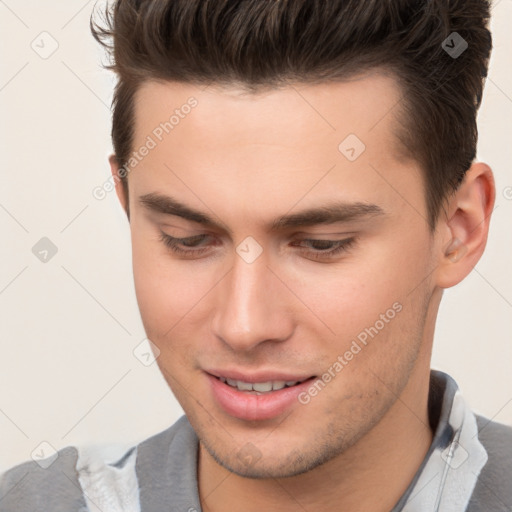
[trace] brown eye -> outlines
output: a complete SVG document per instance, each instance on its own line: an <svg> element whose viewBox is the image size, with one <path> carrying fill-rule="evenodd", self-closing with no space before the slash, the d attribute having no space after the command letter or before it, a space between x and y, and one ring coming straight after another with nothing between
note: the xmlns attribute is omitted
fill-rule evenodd
<svg viewBox="0 0 512 512"><path fill-rule="evenodd" d="M165 233L161 232L160 240L169 248L175 253L184 254L201 254L207 250L207 247L202 247L199 249L192 249L195 247L199 247L201 242L208 236L204 234L192 236L193 237L179 238L173 237Z"/></svg>
<svg viewBox="0 0 512 512"><path fill-rule="evenodd" d="M309 239L302 239L299 243L305 242L307 247L311 250L304 251L315 259L327 259L332 258L349 250L353 246L356 241L356 237L351 237L346 239L340 240Z"/></svg>

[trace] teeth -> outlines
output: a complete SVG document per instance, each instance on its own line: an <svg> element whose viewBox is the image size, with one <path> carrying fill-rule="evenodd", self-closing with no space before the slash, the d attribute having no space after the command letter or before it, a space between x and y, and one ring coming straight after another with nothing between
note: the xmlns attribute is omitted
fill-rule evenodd
<svg viewBox="0 0 512 512"><path fill-rule="evenodd" d="M270 380L269 382L259 383L254 383L253 382L252 387L254 391L263 392L267 392L272 390L272 383Z"/></svg>
<svg viewBox="0 0 512 512"><path fill-rule="evenodd" d="M280 390L284 388L296 385L300 381L270 381L258 383L250 383L222 377L218 377L223 383L227 383L229 386L234 387L241 391L254 391L260 393L264 393L272 391Z"/></svg>
<svg viewBox="0 0 512 512"><path fill-rule="evenodd" d="M279 390L284 388L286 383L284 382L286 381L273 381L272 384L272 390Z"/></svg>
<svg viewBox="0 0 512 512"><path fill-rule="evenodd" d="M252 391L253 389L253 385L249 383L246 383L241 381L237 381L236 384L236 386L239 390L244 391Z"/></svg>

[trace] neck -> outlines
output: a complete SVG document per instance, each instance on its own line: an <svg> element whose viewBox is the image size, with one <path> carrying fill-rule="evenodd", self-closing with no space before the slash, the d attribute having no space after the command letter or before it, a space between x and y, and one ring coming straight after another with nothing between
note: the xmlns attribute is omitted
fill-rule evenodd
<svg viewBox="0 0 512 512"><path fill-rule="evenodd" d="M248 479L232 473L218 464L200 444L199 452L198 479L202 507L204 512L222 512L226 510L244 510L248 512L264 510L286 512L300 510L331 512L342 510L357 511L390 511L410 484L425 456L432 441L432 434L428 417L428 401L429 379L428 357L424 357L413 372L405 389L378 424L348 450L324 464L306 473L292 477L275 479Z"/></svg>

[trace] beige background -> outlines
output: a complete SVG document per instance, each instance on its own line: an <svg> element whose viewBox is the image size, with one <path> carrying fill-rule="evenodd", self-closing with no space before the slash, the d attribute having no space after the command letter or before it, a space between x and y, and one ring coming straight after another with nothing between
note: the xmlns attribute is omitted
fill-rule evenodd
<svg viewBox="0 0 512 512"><path fill-rule="evenodd" d="M182 413L155 366L144 366L132 352L145 337L135 299L131 270L129 229L114 192L101 201L94 198L91 191L109 177L107 158L110 150L110 111L113 77L99 66L101 52L88 32L88 20L94 2L82 0L10 0L0 1L0 31L3 37L0 78L1 132L0 215L0 349L0 471L37 453L52 454L43 441L58 449L66 445L115 443L121 448L166 428ZM512 129L512 67L509 59L512 49L512 0L500 0L495 5L492 25L495 47L479 121L480 133L478 157L492 166L496 174L497 200L487 252L470 276L456 288L446 292L437 326L433 366L453 374L474 410L512 425L512 271L510 263L512 254ZM42 263L31 250L42 237L48 237L59 250L47 263ZM58 44L52 56L46 55Z"/></svg>

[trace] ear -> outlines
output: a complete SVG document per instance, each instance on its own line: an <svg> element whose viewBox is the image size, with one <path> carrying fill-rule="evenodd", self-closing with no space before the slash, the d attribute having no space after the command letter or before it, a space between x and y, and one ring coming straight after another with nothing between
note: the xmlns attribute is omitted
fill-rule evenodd
<svg viewBox="0 0 512 512"><path fill-rule="evenodd" d="M117 196L123 209L126 213L129 220L128 192L128 186L126 178L126 174L125 170L120 168L118 159L115 154L111 154L109 158L109 162L113 179L115 186ZM123 176L125 182L123 185Z"/></svg>
<svg viewBox="0 0 512 512"><path fill-rule="evenodd" d="M474 163L467 172L463 181L455 193L448 199L445 218L439 220L438 231L442 237L442 246L440 247L439 262L436 272L436 284L442 288L448 288L457 284L465 278L472 270L479 260L486 246L491 214L493 210L495 198L495 186L493 174L489 166L483 163Z"/></svg>

